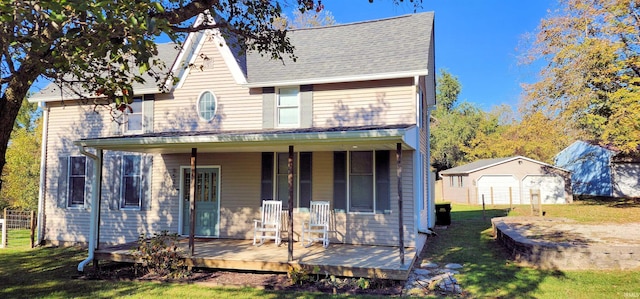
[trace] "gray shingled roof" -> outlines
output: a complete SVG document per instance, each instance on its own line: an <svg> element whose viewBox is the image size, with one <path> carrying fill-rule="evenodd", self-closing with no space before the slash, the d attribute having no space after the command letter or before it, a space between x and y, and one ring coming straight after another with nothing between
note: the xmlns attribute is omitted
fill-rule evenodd
<svg viewBox="0 0 640 299"><path fill-rule="evenodd" d="M377 20L332 26L293 30L287 33L291 42L295 47L296 63L287 57L284 61L270 59L268 55L263 57L258 53L249 53L245 56L234 56L246 75L250 86L269 86L300 82L319 81L343 81L345 78L382 75L391 76L398 73L416 75L427 74L430 56L429 51L434 21L434 12L427 12ZM52 83L28 98L32 101L43 101L76 98L75 94L63 88L62 96L58 86ZM165 62L168 69L172 66L179 52L174 43L158 44L159 58ZM138 94L142 91L158 90L156 81L145 74L146 83L142 84L134 83L134 93Z"/></svg>
<svg viewBox="0 0 640 299"><path fill-rule="evenodd" d="M165 62L165 67L164 72L168 72L171 68L180 50L175 43L164 43L160 44L157 44L158 53L158 57L160 60ZM57 84L51 83L29 97L29 101L45 101L55 99L60 100L61 96L60 89ZM159 90L158 85L154 78L146 74L141 75L145 80L145 84L134 82L133 87L134 93L138 94L138 91ZM63 92L62 96L64 99L75 98L79 97L67 88L63 88Z"/></svg>
<svg viewBox="0 0 640 299"><path fill-rule="evenodd" d="M428 12L370 21L325 27L294 30L287 33L291 42L295 47L294 54L298 57L295 63L287 58L285 62L273 60L254 52L247 53L248 81L250 85L259 85L265 83L281 82L368 75L426 71L429 63L429 47L434 21L434 12Z"/></svg>
<svg viewBox="0 0 640 299"><path fill-rule="evenodd" d="M487 167L505 162L511 160L518 158L517 156L515 157L508 157L502 158L486 159L480 160L467 164L445 170L440 172L440 174L468 174Z"/></svg>

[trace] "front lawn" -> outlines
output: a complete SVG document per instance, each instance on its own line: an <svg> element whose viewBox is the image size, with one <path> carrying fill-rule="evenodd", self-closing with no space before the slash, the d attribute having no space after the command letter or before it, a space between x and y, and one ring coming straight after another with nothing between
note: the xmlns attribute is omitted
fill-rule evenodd
<svg viewBox="0 0 640 299"><path fill-rule="evenodd" d="M87 253L86 249L74 248L59 248L47 247L30 249L29 244L29 232L25 230L9 230L9 248L0 249L0 298L175 298L232 298L236 299L245 298L332 298L326 294L307 293L279 292L249 288L232 288L212 287L196 284L165 283L129 281L89 280L78 279L77 266L80 261L85 258Z"/></svg>
<svg viewBox="0 0 640 299"><path fill-rule="evenodd" d="M625 223L640 222L640 201L632 199L606 199L590 198L592 199L577 200L570 204L544 205L542 209L545 213L545 217L560 217L572 219L585 224L614 223ZM532 213L529 205L517 205L509 214L509 216L528 216Z"/></svg>

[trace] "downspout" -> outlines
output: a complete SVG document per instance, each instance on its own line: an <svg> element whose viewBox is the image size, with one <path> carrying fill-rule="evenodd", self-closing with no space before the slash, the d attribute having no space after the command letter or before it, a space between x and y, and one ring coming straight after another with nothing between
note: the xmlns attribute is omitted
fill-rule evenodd
<svg viewBox="0 0 640 299"><path fill-rule="evenodd" d="M102 160L103 154L101 149L97 149L95 155L87 151L84 146L80 146L80 151L81 153L94 161L94 179L92 183L91 205L90 220L89 245L87 258L78 264L78 271L83 272L86 265L94 259L94 253L97 246L97 237L99 213L99 199L100 195L102 170Z"/></svg>
<svg viewBox="0 0 640 299"><path fill-rule="evenodd" d="M37 227L37 245L43 244L44 236L44 231L45 227L44 220L44 201L46 182L46 161L47 151L48 129L48 113L49 108L47 107L45 102L41 102L40 106L43 110L43 122L41 146L40 176L39 185L38 204Z"/></svg>
<svg viewBox="0 0 640 299"><path fill-rule="evenodd" d="M426 128L427 132L427 152L426 156L428 168L427 171L427 177L428 191L426 195L428 199L427 204L427 215L428 227L431 228L435 226L435 195L434 184L432 184L433 179L430 165L431 161L431 152L430 125L431 113L435 108L435 106L427 106L427 124Z"/></svg>

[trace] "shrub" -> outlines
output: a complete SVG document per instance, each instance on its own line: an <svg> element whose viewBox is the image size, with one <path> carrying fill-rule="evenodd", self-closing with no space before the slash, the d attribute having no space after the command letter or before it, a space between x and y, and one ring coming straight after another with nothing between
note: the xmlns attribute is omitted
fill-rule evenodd
<svg viewBox="0 0 640 299"><path fill-rule="evenodd" d="M142 234L138 239L138 245L133 254L135 258L142 262L136 266L141 267L145 273L167 278L179 278L188 276L189 270L184 259L181 254L182 252L177 245L178 235L174 233L169 234L166 230L159 233L155 233L152 238L147 238Z"/></svg>

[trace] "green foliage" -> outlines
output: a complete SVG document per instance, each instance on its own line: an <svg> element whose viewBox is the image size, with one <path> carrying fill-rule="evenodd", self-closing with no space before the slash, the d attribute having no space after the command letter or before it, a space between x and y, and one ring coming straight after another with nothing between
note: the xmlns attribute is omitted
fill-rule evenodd
<svg viewBox="0 0 640 299"><path fill-rule="evenodd" d="M436 94L436 100L438 107L438 109L442 109L446 111L451 111L458 99L462 87L457 77L453 76L452 74L445 70L441 70L439 76L437 77Z"/></svg>
<svg viewBox="0 0 640 299"><path fill-rule="evenodd" d="M371 285L371 281L368 279L360 277L356 282L359 288L362 289L369 289Z"/></svg>
<svg viewBox="0 0 640 299"><path fill-rule="evenodd" d="M541 59L548 63L541 73L539 81L527 86L527 93L524 108L529 115L538 112L545 113L548 118L560 120L567 132L571 132L573 138L583 138L598 141L603 144L612 145L626 153L638 149L640 141L640 71L640 8L635 0L562 0L558 10L541 21L534 45L530 49L530 61Z"/></svg>
<svg viewBox="0 0 640 299"><path fill-rule="evenodd" d="M35 122L35 128L31 129L29 125L15 128L11 136L11 142L7 150L6 157L7 163L2 173L3 187L0 191L0 198L4 199L6 205L12 208L27 210L33 210L37 209L39 188L42 126L42 122L39 120ZM30 120L25 123L30 123Z"/></svg>
<svg viewBox="0 0 640 299"><path fill-rule="evenodd" d="M91 96L102 96L91 101L96 104L123 109L132 101L134 84L145 81L144 74L156 82L159 89L165 88L164 82L172 76L162 60L155 58L158 50L155 41L160 36L166 36L178 44L184 41L186 33L210 29L219 29L220 34L239 43L230 45L246 51L255 51L275 59L294 58L293 51L285 30L277 30L273 25L273 20L281 15L282 8L289 1L254 1L232 0L227 1L167 0L110 1L96 0L79 1L67 0L47 0L43 1L3 1L0 8L0 63L0 173L5 165L5 156L11 132L22 102L35 81L51 81L78 97L87 100ZM302 12L316 9L322 4L315 0L296 0L292 5ZM211 17L202 18L203 22L193 25L195 17L204 13ZM89 96L86 91L94 93Z"/></svg>
<svg viewBox="0 0 640 299"><path fill-rule="evenodd" d="M289 279L292 284L298 284L302 285L302 284L316 281L320 278L318 277L319 269L318 265L312 268L307 266L301 265L303 266L290 266L287 275Z"/></svg>
<svg viewBox="0 0 640 299"><path fill-rule="evenodd" d="M513 122L506 124L498 124L498 118L501 118L499 114L492 114L490 118L482 122L476 136L471 141L468 146L463 148L467 158L471 160L506 157L518 155L552 164L554 156L561 150L569 144L569 139L564 131L562 130L563 126L558 124L558 121L549 119L540 112L525 116L520 122Z"/></svg>
<svg viewBox="0 0 640 299"><path fill-rule="evenodd" d="M16 118L14 125L14 130L20 128L24 128L29 131L32 131L36 125L35 122L39 117L38 108L36 103L29 103L26 98L22 100L22 105Z"/></svg>
<svg viewBox="0 0 640 299"><path fill-rule="evenodd" d="M174 233L170 234L165 230L160 233L156 233L152 238L147 238L142 234L138 239L138 246L133 252L134 257L142 262L139 265L145 273L149 273L161 277L177 278L189 276L189 271L184 259L181 251L177 244L178 240L178 235Z"/></svg>

